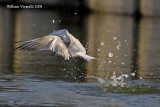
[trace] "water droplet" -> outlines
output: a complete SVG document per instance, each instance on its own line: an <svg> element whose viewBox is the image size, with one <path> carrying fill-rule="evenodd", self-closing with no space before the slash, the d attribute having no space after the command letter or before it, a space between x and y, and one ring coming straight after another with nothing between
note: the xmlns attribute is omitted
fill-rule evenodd
<svg viewBox="0 0 160 107"><path fill-rule="evenodd" d="M109 57L113 57L113 53L110 52L109 55Z"/></svg>
<svg viewBox="0 0 160 107"><path fill-rule="evenodd" d="M121 44L118 44L117 49L120 50L120 48Z"/></svg>
<svg viewBox="0 0 160 107"><path fill-rule="evenodd" d="M101 45L104 45L104 42L101 42Z"/></svg>
<svg viewBox="0 0 160 107"><path fill-rule="evenodd" d="M58 21L61 22L61 20Z"/></svg>
<svg viewBox="0 0 160 107"><path fill-rule="evenodd" d="M132 65L132 69L134 66L135 65Z"/></svg>
<svg viewBox="0 0 160 107"><path fill-rule="evenodd" d="M112 63L112 61L108 61L108 63Z"/></svg>
<svg viewBox="0 0 160 107"><path fill-rule="evenodd" d="M121 47L120 40L117 47L118 50L120 50L120 45Z"/></svg>
<svg viewBox="0 0 160 107"><path fill-rule="evenodd" d="M114 71L113 74L114 75L117 73Z"/></svg>
<svg viewBox="0 0 160 107"><path fill-rule="evenodd" d="M56 21L52 20L52 24L53 23Z"/></svg>
<svg viewBox="0 0 160 107"><path fill-rule="evenodd" d="M113 40L116 40L118 38L114 37L113 36Z"/></svg>
<svg viewBox="0 0 160 107"><path fill-rule="evenodd" d="M123 65L126 63L122 62L122 66Z"/></svg>
<svg viewBox="0 0 160 107"><path fill-rule="evenodd" d="M128 74L124 74L124 77L127 78L129 77Z"/></svg>
<svg viewBox="0 0 160 107"><path fill-rule="evenodd" d="M132 73L129 75L134 76L135 76L135 73Z"/></svg>

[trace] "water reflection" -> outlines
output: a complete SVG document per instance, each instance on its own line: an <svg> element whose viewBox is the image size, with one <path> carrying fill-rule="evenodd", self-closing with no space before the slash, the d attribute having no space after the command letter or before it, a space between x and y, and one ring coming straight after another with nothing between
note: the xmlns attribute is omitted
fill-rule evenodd
<svg viewBox="0 0 160 107"><path fill-rule="evenodd" d="M0 64L2 67L2 71L6 70L6 72L8 72L8 68L12 66L13 62L13 49L14 33L14 28L15 24L14 19L15 21L14 16L14 12L10 10L6 10L0 9L0 15L1 13L0 22L1 22L0 29L0 52L1 56L0 57L1 61L0 59L1 64Z"/></svg>
<svg viewBox="0 0 160 107"><path fill-rule="evenodd" d="M91 56L96 56L99 60L92 63L87 63L87 69L88 67L87 74L90 75L95 75L101 78L104 77L109 77L115 72L119 74L120 73L130 73L132 70L132 61L134 54L133 48L135 44L133 44L134 39L136 39L134 36L134 31L133 29L135 24L133 17L123 16L108 15L102 14L104 15L94 14L90 14L87 19L88 19L87 24L87 41L89 49L88 51Z"/></svg>
<svg viewBox="0 0 160 107"><path fill-rule="evenodd" d="M138 66L139 74L137 75L141 76L146 79L151 79L158 80L159 82L160 78L159 72L160 70L160 59L159 61L160 53L160 47L159 43L160 37L160 30L159 32L160 26L160 19L144 18L143 17L140 21L139 40L138 45L139 47L138 52L139 56L138 61Z"/></svg>
<svg viewBox="0 0 160 107"><path fill-rule="evenodd" d="M92 63L87 63L87 75L93 76L93 75L100 78L108 78L112 76L115 71L118 75L125 74L135 73L135 76L130 76L130 78L135 79L155 79L159 80L159 74L158 76L159 68L159 63L158 59L159 55L159 49L160 49L158 44L159 42L159 34L160 34L158 30L160 26L158 24L160 20L158 19L152 19L142 18L139 24L139 21L133 19L133 17L112 15L98 14L90 14L87 18L87 34L88 52L91 56L96 56L99 60ZM155 45L155 48L151 48L154 47Z"/></svg>

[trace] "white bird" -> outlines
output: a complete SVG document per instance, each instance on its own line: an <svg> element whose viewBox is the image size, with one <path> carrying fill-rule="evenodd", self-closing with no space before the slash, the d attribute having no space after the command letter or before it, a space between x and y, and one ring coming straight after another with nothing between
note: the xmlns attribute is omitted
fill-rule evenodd
<svg viewBox="0 0 160 107"><path fill-rule="evenodd" d="M69 60L71 56L72 57L78 57L83 59L89 61L92 59L97 59L88 55L86 55L86 51L85 49L78 39L77 39L72 35L65 29L61 29L63 30L58 30L49 34L49 35L40 38L32 39L34 40L23 41L15 42L17 43L21 43L23 44L16 48L23 51L38 50L49 50L53 51L53 54L50 56L54 56L56 54L62 55L65 59L65 60Z"/></svg>

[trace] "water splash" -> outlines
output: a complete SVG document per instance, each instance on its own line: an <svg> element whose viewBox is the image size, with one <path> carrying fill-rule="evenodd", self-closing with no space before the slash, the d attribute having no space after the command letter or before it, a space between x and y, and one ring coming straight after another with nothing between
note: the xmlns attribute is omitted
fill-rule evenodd
<svg viewBox="0 0 160 107"><path fill-rule="evenodd" d="M104 42L101 42L101 45L104 45Z"/></svg>
<svg viewBox="0 0 160 107"><path fill-rule="evenodd" d="M129 75L127 74L121 74L121 75L117 77L116 74L116 72L114 72L112 76L108 79L109 78L104 79L92 76L90 76L90 78L94 78L98 80L99 84L99 89L100 89L106 92L119 93L123 93L138 94L151 94L156 93L160 94L160 90L159 85L153 85L146 83L137 80L133 82L129 81L124 81L129 78ZM135 76L135 73L131 73L130 76Z"/></svg>
<svg viewBox="0 0 160 107"><path fill-rule="evenodd" d="M114 37L113 36L113 40L116 40L118 38Z"/></svg>
<svg viewBox="0 0 160 107"><path fill-rule="evenodd" d="M116 46L118 50L120 50L121 44L120 43Z"/></svg>
<svg viewBox="0 0 160 107"><path fill-rule="evenodd" d="M52 20L52 23L55 23L55 20Z"/></svg>
<svg viewBox="0 0 160 107"><path fill-rule="evenodd" d="M128 78L128 75L127 74L123 74L117 77L116 76L115 72L114 74L113 72L113 76L110 77L110 80L106 80L105 82L100 80L101 79L98 80L100 84L100 86L105 84L105 86L109 87L110 86L115 87L119 86L117 87L124 87L126 84L124 81L125 78Z"/></svg>
<svg viewBox="0 0 160 107"><path fill-rule="evenodd" d="M135 73L132 73L129 75L134 76L135 76Z"/></svg>
<svg viewBox="0 0 160 107"><path fill-rule="evenodd" d="M113 53L109 52L109 57L113 57Z"/></svg>
<svg viewBox="0 0 160 107"><path fill-rule="evenodd" d="M112 63L112 61L108 61L108 63Z"/></svg>

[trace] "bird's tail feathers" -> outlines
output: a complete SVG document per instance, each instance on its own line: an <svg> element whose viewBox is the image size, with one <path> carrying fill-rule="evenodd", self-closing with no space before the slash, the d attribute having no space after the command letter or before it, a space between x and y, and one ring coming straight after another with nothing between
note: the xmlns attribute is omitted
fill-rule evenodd
<svg viewBox="0 0 160 107"><path fill-rule="evenodd" d="M85 54L86 53L78 52L76 54L81 57L85 60L90 61L88 62L92 62L89 60L93 59L97 59L93 57Z"/></svg>

